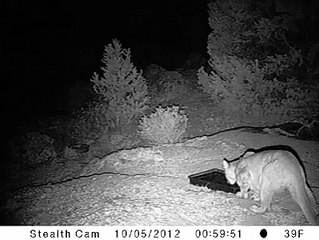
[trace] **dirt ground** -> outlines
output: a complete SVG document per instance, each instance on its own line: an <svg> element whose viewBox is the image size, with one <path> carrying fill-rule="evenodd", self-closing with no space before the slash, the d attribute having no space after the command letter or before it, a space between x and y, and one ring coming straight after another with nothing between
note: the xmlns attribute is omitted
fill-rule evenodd
<svg viewBox="0 0 319 240"><path fill-rule="evenodd" d="M298 206L287 193L276 195L273 201L272 210L262 214L256 214L248 210L253 201L240 199L233 194L210 190L204 187L193 186L189 182L188 176L192 174L213 168L222 168L222 161L224 157L231 159L237 157L247 148L257 148L274 145L288 145L297 151L304 163L308 181L318 199L319 193L319 168L318 157L319 143L303 141L281 136L250 132L248 128L190 139L182 143L146 148L138 148L116 152L103 158L96 158L90 161L73 180L57 184L49 184L38 187L28 187L17 190L4 207L9 211L12 223L17 220L19 224L36 225L190 225L307 225L305 218Z"/></svg>
<svg viewBox="0 0 319 240"><path fill-rule="evenodd" d="M308 181L315 195L319 200L319 162L318 158L319 142L298 140L293 138L257 131L253 128L244 128L216 133L233 127L238 127L248 125L233 119L226 119L220 116L215 107L203 94L184 95L165 104L177 104L184 108L189 118L189 125L187 129L187 138L181 143L152 147L139 147L115 152L102 157L83 156L83 158L70 161L60 158L47 165L42 165L24 172L19 172L18 179L12 179L7 184L7 189L1 193L7 200L0 203L0 212L2 216L2 224L41 225L164 225L169 226L184 225L307 225L306 220L298 205L293 201L288 193L277 194L273 200L272 210L261 214L256 214L250 211L249 207L254 203L250 200L239 199L233 194L217 191L213 191L205 187L199 187L190 184L188 176L192 174L215 168L222 169L222 158L232 159L238 157L248 148L259 148L267 146L284 145L292 147L299 155L304 164ZM262 126L258 122L249 126Z"/></svg>

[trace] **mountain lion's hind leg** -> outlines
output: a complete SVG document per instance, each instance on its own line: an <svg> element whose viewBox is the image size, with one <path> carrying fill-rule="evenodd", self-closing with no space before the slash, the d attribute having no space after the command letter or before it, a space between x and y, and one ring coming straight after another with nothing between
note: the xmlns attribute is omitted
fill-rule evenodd
<svg viewBox="0 0 319 240"><path fill-rule="evenodd" d="M271 188L271 184L269 180L270 179L267 179L263 178L261 183L260 190L260 202L261 206L259 207L256 205L252 205L250 208L250 210L256 213L262 213L266 211L268 208L270 211L270 206L274 193L273 189Z"/></svg>

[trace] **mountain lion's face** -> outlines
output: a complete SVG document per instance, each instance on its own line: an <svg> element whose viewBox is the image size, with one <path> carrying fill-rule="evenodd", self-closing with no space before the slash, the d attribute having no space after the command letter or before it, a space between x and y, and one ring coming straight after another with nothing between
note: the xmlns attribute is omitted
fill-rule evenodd
<svg viewBox="0 0 319 240"><path fill-rule="evenodd" d="M224 160L223 163L224 168L225 172L225 176L229 184L235 184L237 179L236 180L235 166L230 163L226 160Z"/></svg>

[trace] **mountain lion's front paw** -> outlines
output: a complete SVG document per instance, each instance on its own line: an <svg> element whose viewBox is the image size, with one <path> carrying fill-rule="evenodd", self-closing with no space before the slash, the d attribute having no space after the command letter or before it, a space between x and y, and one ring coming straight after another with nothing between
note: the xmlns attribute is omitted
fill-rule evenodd
<svg viewBox="0 0 319 240"><path fill-rule="evenodd" d="M260 201L260 199L259 192L253 192L250 197L252 200L256 201Z"/></svg>
<svg viewBox="0 0 319 240"><path fill-rule="evenodd" d="M239 191L241 192L237 192L236 195L237 197L247 199L249 197L247 192L245 192Z"/></svg>

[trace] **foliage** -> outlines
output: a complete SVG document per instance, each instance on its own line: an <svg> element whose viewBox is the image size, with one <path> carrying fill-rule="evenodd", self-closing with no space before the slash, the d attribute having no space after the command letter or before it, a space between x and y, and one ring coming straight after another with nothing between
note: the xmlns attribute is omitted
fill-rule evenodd
<svg viewBox="0 0 319 240"><path fill-rule="evenodd" d="M169 71L156 64L152 64L147 66L144 72L144 74L148 83L150 95L152 96L152 100L156 101L161 100L169 101L169 100L181 95L185 93L188 89L190 81L187 81L185 77L180 73L176 71Z"/></svg>
<svg viewBox="0 0 319 240"><path fill-rule="evenodd" d="M54 145L54 139L53 139L47 135L37 132L29 132L23 135L18 136L11 141L10 144L13 159L15 160L14 163L22 166L27 165L31 166L37 164L52 160L54 158L57 156Z"/></svg>
<svg viewBox="0 0 319 240"><path fill-rule="evenodd" d="M268 0L264 1L257 0L231 0L229 1L217 0L209 3L209 24L212 30L208 38L208 53L211 57L229 55L236 56L242 59L249 59L251 60L258 59L260 65L271 64L270 72L264 72L267 75L275 72L277 78L280 76L293 76L292 71L301 66L303 62L301 53L287 37L288 33L293 34L296 29L296 20L301 17L298 7L288 9L281 5L281 1L272 1ZM273 78L273 73L269 78Z"/></svg>
<svg viewBox="0 0 319 240"><path fill-rule="evenodd" d="M307 70L307 76L309 76L309 78L318 79L319 73L319 63L318 65L319 59L319 43L311 43L306 47L308 47L308 51L307 51L305 59ZM318 80L317 81L318 83Z"/></svg>
<svg viewBox="0 0 319 240"><path fill-rule="evenodd" d="M210 57L209 64L211 68L207 74L202 67L198 72L198 81L204 90L220 105L224 112L231 115L235 114L241 119L245 118L267 120L268 124L291 120L304 116L312 117L318 110L318 94L311 87L303 85L295 79L305 63L302 51L296 47L297 45L290 36L296 36L298 28L298 21L302 16L298 4L292 7L280 0L271 1L251 0L233 0L227 1L217 0L209 2L209 24L212 30L208 38L208 53Z"/></svg>
<svg viewBox="0 0 319 240"><path fill-rule="evenodd" d="M267 56L263 62L264 71L266 76L279 78L284 79L288 76L293 76L295 73L295 68L292 67L300 67L303 63L302 55L300 50L297 50L293 48L289 48L289 53L285 54L276 54L272 56Z"/></svg>
<svg viewBox="0 0 319 240"><path fill-rule="evenodd" d="M152 143L157 144L173 143L178 142L181 138L185 131L187 126L188 118L184 111L180 110L178 106L166 107L158 106L156 111L150 114L150 116L143 116L140 120L139 127L139 133L142 138Z"/></svg>
<svg viewBox="0 0 319 240"><path fill-rule="evenodd" d="M296 27L295 22L300 16L298 9L294 10L290 8L289 12L285 9L279 7L279 2L267 0L266 1L254 0L229 0L231 1L216 0L208 4L209 10L209 24L212 30L208 42L208 52L210 56L229 55L235 55L239 57L247 57L251 59L261 58L259 54L263 56L272 55L276 53L280 54L289 50L290 44L287 39L287 31L293 31Z"/></svg>
<svg viewBox="0 0 319 240"><path fill-rule="evenodd" d="M147 96L147 84L141 72L137 71L130 59L131 58L130 49L122 49L121 43L117 40L113 40L113 42L105 46L102 62L105 64L101 69L103 72L102 76L95 72L90 80L94 83L93 89L108 105L108 112L110 115L115 126L130 123L132 119L145 111L147 107L147 103L149 99Z"/></svg>
<svg viewBox="0 0 319 240"><path fill-rule="evenodd" d="M276 79L270 80L265 79L265 73L267 69L261 67L257 61L242 60L233 56L215 57L210 59L209 64L213 70L207 74L202 67L198 72L198 80L204 91L210 95L222 108L226 114L237 115L240 119L251 118L267 119L268 122L277 123L281 121L285 121L292 120L298 117L315 113L315 109L319 110L314 91L301 86L295 79L289 79L283 82Z"/></svg>
<svg viewBox="0 0 319 240"><path fill-rule="evenodd" d="M75 118L70 121L68 125L67 136L73 140L69 143L74 143L90 141L95 139L102 134L108 131L109 128L114 127L112 119L108 111L107 103L102 100L101 101L93 102L89 103L87 107L83 107L75 114Z"/></svg>

